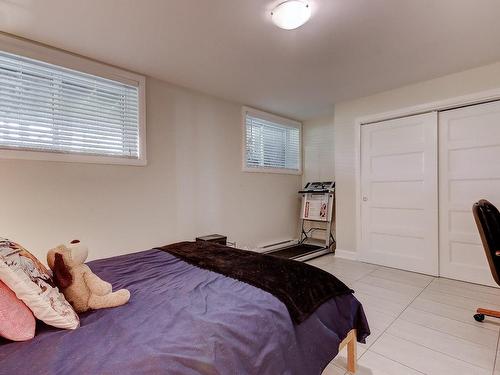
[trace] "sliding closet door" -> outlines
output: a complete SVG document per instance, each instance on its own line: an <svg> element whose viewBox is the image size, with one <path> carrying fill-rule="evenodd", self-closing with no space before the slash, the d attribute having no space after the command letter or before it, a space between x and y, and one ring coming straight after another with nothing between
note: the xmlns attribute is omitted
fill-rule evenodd
<svg viewBox="0 0 500 375"><path fill-rule="evenodd" d="M437 113L424 114L361 126L361 217L362 235L360 253L360 259L369 262L433 275L437 275L438 271L437 152Z"/></svg>
<svg viewBox="0 0 500 375"><path fill-rule="evenodd" d="M491 276L471 210L473 203L484 197L500 208L500 102L494 102L442 112L439 115L439 140L440 228L440 276L489 285L496 285Z"/></svg>

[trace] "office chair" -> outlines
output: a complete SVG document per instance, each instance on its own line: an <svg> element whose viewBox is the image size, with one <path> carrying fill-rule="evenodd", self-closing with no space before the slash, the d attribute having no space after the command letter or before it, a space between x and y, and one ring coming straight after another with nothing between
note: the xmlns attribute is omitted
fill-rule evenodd
<svg viewBox="0 0 500 375"><path fill-rule="evenodd" d="M500 214L496 207L487 200L481 200L473 205L473 212L476 224L477 225L492 275L496 283L500 285ZM500 318L500 311L478 308L474 318L476 321L481 322L485 319L485 316Z"/></svg>

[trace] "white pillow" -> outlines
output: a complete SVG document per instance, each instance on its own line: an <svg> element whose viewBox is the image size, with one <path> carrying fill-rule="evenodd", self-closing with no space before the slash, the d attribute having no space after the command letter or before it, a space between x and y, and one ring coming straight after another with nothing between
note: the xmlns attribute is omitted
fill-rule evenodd
<svg viewBox="0 0 500 375"><path fill-rule="evenodd" d="M20 299L31 309L35 317L49 325L59 328L70 329L75 329L79 327L79 318L71 306L55 286L49 270L34 256L21 246L4 238L0 238L0 280L4 282L16 295Z"/></svg>

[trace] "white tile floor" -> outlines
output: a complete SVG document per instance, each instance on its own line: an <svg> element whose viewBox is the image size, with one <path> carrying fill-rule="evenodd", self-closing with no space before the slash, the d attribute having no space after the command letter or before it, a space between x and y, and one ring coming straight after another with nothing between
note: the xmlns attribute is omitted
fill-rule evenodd
<svg viewBox="0 0 500 375"><path fill-rule="evenodd" d="M358 344L358 375L410 375L414 374L449 375L500 375L500 353L498 344L500 328L500 319L487 319L482 323L475 322L472 317L477 307L491 308L500 310L500 289L433 277L339 258L332 255L327 255L308 262L332 273L355 290L355 295L363 304L372 333L365 344ZM346 354L344 349L324 371L323 375L346 375Z"/></svg>

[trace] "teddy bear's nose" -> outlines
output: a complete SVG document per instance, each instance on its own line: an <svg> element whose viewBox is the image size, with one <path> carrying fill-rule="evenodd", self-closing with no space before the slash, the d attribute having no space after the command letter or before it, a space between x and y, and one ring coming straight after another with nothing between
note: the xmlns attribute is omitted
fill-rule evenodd
<svg viewBox="0 0 500 375"><path fill-rule="evenodd" d="M75 239L76 240L73 240L69 243L74 244L80 243L80 241Z"/></svg>

